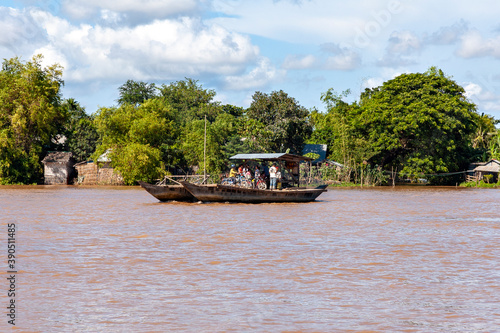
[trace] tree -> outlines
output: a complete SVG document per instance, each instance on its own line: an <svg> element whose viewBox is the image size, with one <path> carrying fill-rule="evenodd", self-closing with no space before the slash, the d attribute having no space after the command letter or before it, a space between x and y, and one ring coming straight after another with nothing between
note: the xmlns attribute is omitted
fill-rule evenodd
<svg viewBox="0 0 500 333"><path fill-rule="evenodd" d="M239 131L241 120L227 112L221 111L213 122L209 122L207 117L206 132L206 165L204 165L204 147L205 125L204 119L194 120L185 125L181 139L185 158L188 166L198 166L200 171L206 167L207 172L213 175L219 174L226 168L226 164L230 156L236 153L244 153L246 151L239 135ZM225 106L225 110L234 110L234 107Z"/></svg>
<svg viewBox="0 0 500 333"><path fill-rule="evenodd" d="M112 164L122 175L127 184L133 184L138 180L150 181L161 177L165 173L164 168L163 158L168 146L175 142L178 131L173 121L169 119L171 108L158 99L151 99L136 107L130 104L125 104L119 107L99 109L95 117L95 123L102 142L94 154L94 159L110 148L112 152L111 156Z"/></svg>
<svg viewBox="0 0 500 333"><path fill-rule="evenodd" d="M152 147L148 144L142 144L133 142L124 146L119 146L112 150L110 156L113 166L120 171L126 185L134 185L138 180L149 181L160 178L164 175L164 170L161 158L161 154L160 150Z"/></svg>
<svg viewBox="0 0 500 333"><path fill-rule="evenodd" d="M154 83L148 83L140 81L127 80L127 82L118 88L120 97L117 101L120 104L118 105L129 104L137 106L143 103L147 100L156 97L156 87Z"/></svg>
<svg viewBox="0 0 500 333"><path fill-rule="evenodd" d="M499 123L499 121L495 120L494 117L482 113L481 116L477 117L476 122L476 131L473 136L472 147L477 149L488 150L489 142L493 137L496 133L496 129L495 124Z"/></svg>
<svg viewBox="0 0 500 333"><path fill-rule="evenodd" d="M500 130L496 130L496 135L495 133L489 142L489 154L491 159L493 159L500 160Z"/></svg>
<svg viewBox="0 0 500 333"><path fill-rule="evenodd" d="M437 68L431 67L426 73L404 74L384 83L381 87L366 90L361 96L360 107L352 122L357 132L366 137L371 150L370 162L388 168L393 167L414 178L421 177L421 174L429 174L453 172L465 169L470 158L472 137L477 128L478 115L474 104L468 101L463 88Z"/></svg>
<svg viewBox="0 0 500 333"><path fill-rule="evenodd" d="M354 130L353 123L353 118L358 111L359 107L356 103L348 103L342 100L350 94L350 89L338 94L332 89L330 89L321 95L321 101L326 104L327 113L321 113L315 110L311 113L311 122L315 129L308 142L319 144L328 144L329 158L342 163L347 166L354 166L368 159L369 154L366 150L366 143L363 137L358 135Z"/></svg>
<svg viewBox="0 0 500 333"><path fill-rule="evenodd" d="M89 159L99 143L99 137L94 123L93 116L87 114L82 106L75 100L71 98L66 100L62 104L62 109L66 111L68 118L62 129L60 131L58 142L62 142L53 149L71 151L76 161L79 162Z"/></svg>
<svg viewBox="0 0 500 333"><path fill-rule="evenodd" d="M246 112L249 122L247 125L247 133L254 144L254 150L274 152L285 152L288 148L292 153L301 154L305 140L312 134L312 127L308 120L309 111L298 104L296 100L280 90L281 91L275 91L268 95L257 91L253 96L253 100Z"/></svg>
<svg viewBox="0 0 500 333"><path fill-rule="evenodd" d="M40 162L51 145L52 141L67 118L66 112L60 108L61 100L60 89L63 84L61 66L57 64L42 68L43 55L37 55L27 62L23 62L17 57L8 60L4 60L0 74L0 183L34 183L39 181L42 175L42 167Z"/></svg>
<svg viewBox="0 0 500 333"><path fill-rule="evenodd" d="M202 119L206 116L210 122L214 120L219 112L219 104L213 101L216 94L215 90L208 90L199 85L197 80L187 78L184 80L178 81L167 85L163 85L159 88L160 92L160 97L164 99L165 103L170 105L176 112L178 122L184 124L195 119Z"/></svg>

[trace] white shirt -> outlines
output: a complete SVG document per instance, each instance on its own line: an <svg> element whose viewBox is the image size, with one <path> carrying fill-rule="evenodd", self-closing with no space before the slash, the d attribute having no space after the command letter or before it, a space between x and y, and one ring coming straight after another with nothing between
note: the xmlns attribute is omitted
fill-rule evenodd
<svg viewBox="0 0 500 333"><path fill-rule="evenodd" d="M272 166L269 170L270 178L276 178L276 174L277 170L275 166Z"/></svg>

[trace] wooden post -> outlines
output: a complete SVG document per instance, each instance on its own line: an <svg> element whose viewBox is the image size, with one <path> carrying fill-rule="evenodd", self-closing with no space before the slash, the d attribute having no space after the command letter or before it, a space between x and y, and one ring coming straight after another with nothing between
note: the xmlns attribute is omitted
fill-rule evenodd
<svg viewBox="0 0 500 333"><path fill-rule="evenodd" d="M203 184L206 180L206 133L207 119L205 114L205 120L204 137L204 177Z"/></svg>
<svg viewBox="0 0 500 333"><path fill-rule="evenodd" d="M392 184L393 182L392 186L395 187L395 178L394 167L392 167Z"/></svg>

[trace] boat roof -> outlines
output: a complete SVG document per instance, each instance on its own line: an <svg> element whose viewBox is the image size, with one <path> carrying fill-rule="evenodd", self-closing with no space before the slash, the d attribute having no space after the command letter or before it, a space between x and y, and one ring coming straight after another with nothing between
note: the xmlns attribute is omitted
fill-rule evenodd
<svg viewBox="0 0 500 333"><path fill-rule="evenodd" d="M238 160L255 160L278 161L287 161L292 162L307 161L314 160L308 157L297 155L286 153L253 153L251 154L238 154L231 157L229 159Z"/></svg>

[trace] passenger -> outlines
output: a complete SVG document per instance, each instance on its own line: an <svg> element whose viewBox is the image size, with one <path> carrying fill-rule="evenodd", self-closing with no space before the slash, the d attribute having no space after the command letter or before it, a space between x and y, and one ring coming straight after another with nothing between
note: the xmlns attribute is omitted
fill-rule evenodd
<svg viewBox="0 0 500 333"><path fill-rule="evenodd" d="M277 180L276 175L277 170L278 170L275 164L274 163L270 169L269 168L270 184L270 189L272 190L276 189Z"/></svg>
<svg viewBox="0 0 500 333"><path fill-rule="evenodd" d="M276 172L276 180L278 189L281 189L282 188L281 177L282 179L281 173L278 166L276 166L277 171Z"/></svg>
<svg viewBox="0 0 500 333"><path fill-rule="evenodd" d="M268 179L269 177L269 169L266 164L263 164L262 171L263 169L264 174Z"/></svg>
<svg viewBox="0 0 500 333"><path fill-rule="evenodd" d="M236 175L237 177L237 171L234 164L232 165L231 166L230 172L229 175L229 179L230 177L233 181L234 183L235 179Z"/></svg>
<svg viewBox="0 0 500 333"><path fill-rule="evenodd" d="M255 168L254 175L255 180L257 181L260 177L260 170L258 164Z"/></svg>

